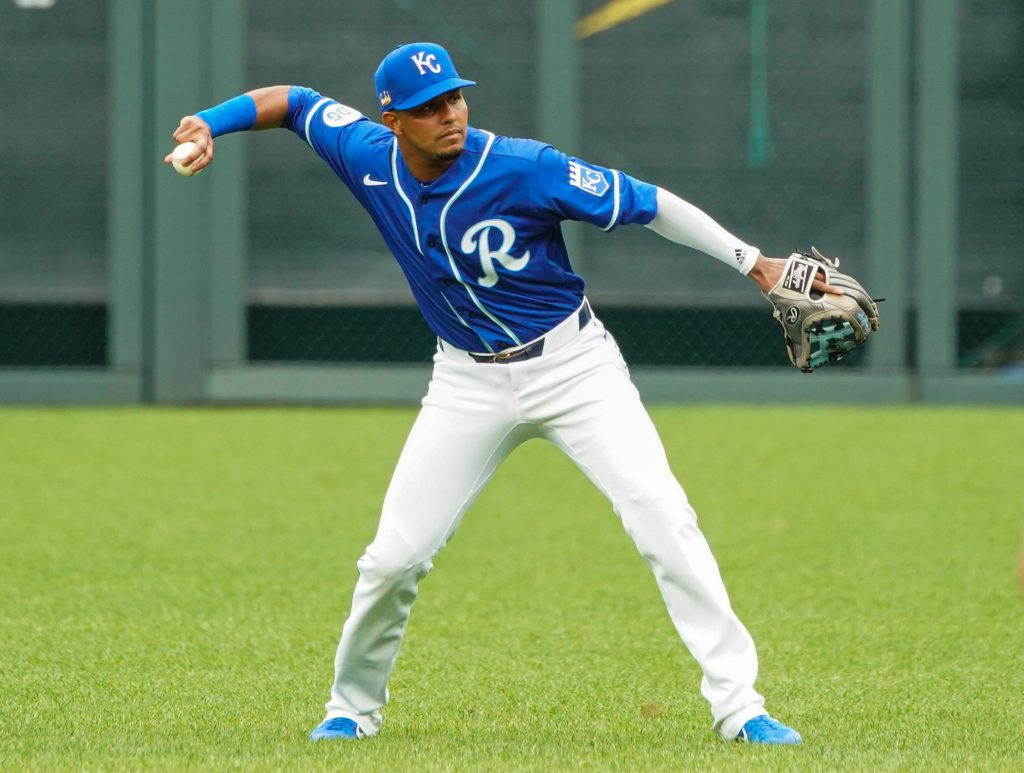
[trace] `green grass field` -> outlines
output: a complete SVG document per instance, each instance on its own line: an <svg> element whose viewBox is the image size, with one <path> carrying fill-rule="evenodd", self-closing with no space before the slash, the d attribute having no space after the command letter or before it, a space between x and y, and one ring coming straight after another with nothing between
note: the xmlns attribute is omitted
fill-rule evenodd
<svg viewBox="0 0 1024 773"><path fill-rule="evenodd" d="M311 744L306 734L321 719L337 638L356 577L354 563L374 533L378 508L413 413L412 409L0 410L0 768L7 770L637 770L1024 769L1024 606L1014 578L1024 519L1024 410L684 407L653 410L674 467L702 519L738 613L756 638L769 710L803 732L802 748L765 749L724 742L713 736L695 665L674 634L648 570L598 491L554 448L532 441L509 458L424 582L396 670L382 734L366 742Z"/></svg>

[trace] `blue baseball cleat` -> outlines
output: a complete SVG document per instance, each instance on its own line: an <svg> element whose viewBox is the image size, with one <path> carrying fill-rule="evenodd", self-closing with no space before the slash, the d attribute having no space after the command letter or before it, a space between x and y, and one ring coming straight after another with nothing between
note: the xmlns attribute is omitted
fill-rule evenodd
<svg viewBox="0 0 1024 773"><path fill-rule="evenodd" d="M357 740L366 736L356 722L351 719L343 717L328 718L314 729L310 735L310 740L314 741L326 739L336 739Z"/></svg>
<svg viewBox="0 0 1024 773"><path fill-rule="evenodd" d="M736 739L747 743L780 745L785 744L802 744L802 738L795 730L775 720L768 715L764 714L748 720L742 727Z"/></svg>

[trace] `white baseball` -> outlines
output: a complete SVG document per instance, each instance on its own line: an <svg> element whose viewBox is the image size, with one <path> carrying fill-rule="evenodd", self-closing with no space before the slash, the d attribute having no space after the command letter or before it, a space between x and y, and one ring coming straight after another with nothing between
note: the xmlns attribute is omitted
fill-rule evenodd
<svg viewBox="0 0 1024 773"><path fill-rule="evenodd" d="M191 167L183 164L182 162L196 147L196 143L189 140L178 145L172 152L171 156L173 168L180 174L187 177L195 174Z"/></svg>

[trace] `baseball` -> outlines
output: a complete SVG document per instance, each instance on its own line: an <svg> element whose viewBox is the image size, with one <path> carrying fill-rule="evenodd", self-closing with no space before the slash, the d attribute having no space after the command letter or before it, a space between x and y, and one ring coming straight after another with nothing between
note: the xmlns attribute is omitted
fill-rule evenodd
<svg viewBox="0 0 1024 773"><path fill-rule="evenodd" d="M196 143L189 140L178 145L172 152L172 163L173 167L179 174L187 177L196 173L192 171L191 166L185 166L182 162L196 147Z"/></svg>

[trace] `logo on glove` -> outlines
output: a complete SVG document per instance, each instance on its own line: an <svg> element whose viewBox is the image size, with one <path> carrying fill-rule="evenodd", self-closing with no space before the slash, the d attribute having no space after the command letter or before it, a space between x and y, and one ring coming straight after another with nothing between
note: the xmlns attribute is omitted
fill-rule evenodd
<svg viewBox="0 0 1024 773"><path fill-rule="evenodd" d="M800 317L800 312L798 308L794 306L790 306L787 310L785 314L785 319L788 324L793 324L797 322Z"/></svg>
<svg viewBox="0 0 1024 773"><path fill-rule="evenodd" d="M868 336L871 332L871 327L870 322L866 314L862 311L858 311L856 315L857 320L863 331Z"/></svg>
<svg viewBox="0 0 1024 773"><path fill-rule="evenodd" d="M807 294L818 268L815 263L792 256L787 267L787 271L782 281L782 288L803 294Z"/></svg>

